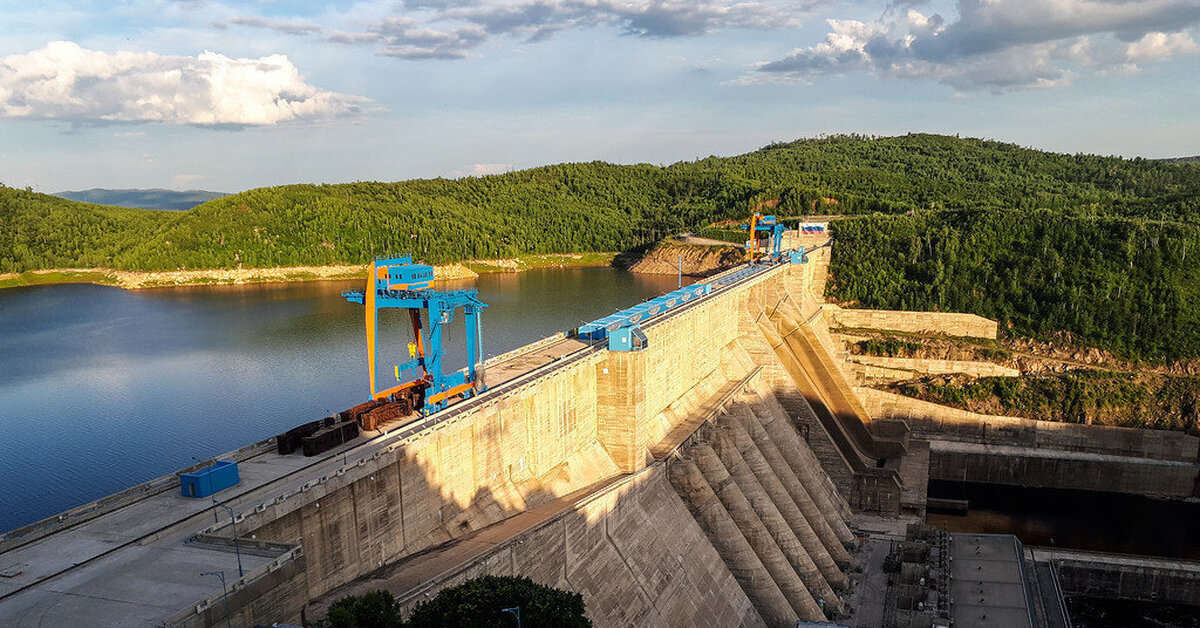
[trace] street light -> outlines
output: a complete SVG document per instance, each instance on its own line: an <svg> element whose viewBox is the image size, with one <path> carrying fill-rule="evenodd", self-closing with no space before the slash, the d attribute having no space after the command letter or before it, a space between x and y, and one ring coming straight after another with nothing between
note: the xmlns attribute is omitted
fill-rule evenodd
<svg viewBox="0 0 1200 628"><path fill-rule="evenodd" d="M231 519L231 523L234 543L237 556L239 579L245 576L244 575L240 553L240 544L237 533L236 526L236 522L232 508L223 503L218 502L213 496L212 501L215 506L219 506L225 509L228 513Z"/></svg>
<svg viewBox="0 0 1200 628"><path fill-rule="evenodd" d="M518 605L517 607L505 608L499 611L503 613L505 612L512 613L515 615L517 622L517 627L522 628L522 624L520 616L520 609Z"/></svg>
<svg viewBox="0 0 1200 628"><path fill-rule="evenodd" d="M209 572L202 572L200 576L215 576L219 578L222 585L225 612L227 621L227 628L231 628L231 620L229 610L226 584L224 571L213 571Z"/></svg>

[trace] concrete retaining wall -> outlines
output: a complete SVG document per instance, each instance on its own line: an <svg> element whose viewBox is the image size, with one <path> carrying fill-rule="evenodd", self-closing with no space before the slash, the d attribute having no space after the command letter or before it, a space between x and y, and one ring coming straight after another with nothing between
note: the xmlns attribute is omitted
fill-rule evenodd
<svg viewBox="0 0 1200 628"><path fill-rule="evenodd" d="M1170 461L1195 462L1200 456L1200 438L1179 432L1064 423L1003 416L983 415L869 388L859 388L855 391L873 415L905 420L916 438L1082 452Z"/></svg>
<svg viewBox="0 0 1200 628"><path fill-rule="evenodd" d="M1020 370L983 361L905 358L865 355L852 355L849 360L863 366L855 369L865 376L886 379L906 379L919 375L948 374L964 374L976 377L1016 377L1020 375Z"/></svg>
<svg viewBox="0 0 1200 628"><path fill-rule="evenodd" d="M860 388L855 391L873 415L904 420L911 427L913 437L931 441L930 479L951 481L992 483L1021 486L1119 492L1179 499L1193 496L1198 486L1200 438L1177 432L1060 423L1011 417L982 415L868 388Z"/></svg>
<svg viewBox="0 0 1200 628"><path fill-rule="evenodd" d="M1188 463L1096 454L934 440L930 442L929 479L936 480L1010 485L1037 488L1052 488L1123 493L1173 499L1193 497L1197 484L1197 465Z"/></svg>
<svg viewBox="0 0 1200 628"><path fill-rule="evenodd" d="M833 307L828 310L835 324L843 327L888 330L910 333L935 334L939 333L954 336L976 337L994 340L997 336L998 326L996 321L972 314L854 309L845 309Z"/></svg>
<svg viewBox="0 0 1200 628"><path fill-rule="evenodd" d="M1035 553L1039 561L1049 560L1054 563L1064 595L1138 600L1200 606L1200 562L1136 556L1065 550L1051 550L1036 547Z"/></svg>

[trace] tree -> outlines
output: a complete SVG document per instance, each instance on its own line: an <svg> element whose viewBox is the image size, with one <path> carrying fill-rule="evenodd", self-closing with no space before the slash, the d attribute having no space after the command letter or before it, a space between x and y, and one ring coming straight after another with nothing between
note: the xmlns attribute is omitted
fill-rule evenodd
<svg viewBox="0 0 1200 628"><path fill-rule="evenodd" d="M471 579L458 586L444 589L432 599L417 606L405 626L413 628L514 628L517 624L514 614L503 612L502 609L519 608L522 625L526 628L586 628L592 625L586 614L582 595L537 584L526 577L488 576Z"/></svg>
<svg viewBox="0 0 1200 628"><path fill-rule="evenodd" d="M398 602L392 594L384 590L378 590L359 596L348 596L339 599L332 604L327 615L328 628L401 628L405 625L401 618Z"/></svg>

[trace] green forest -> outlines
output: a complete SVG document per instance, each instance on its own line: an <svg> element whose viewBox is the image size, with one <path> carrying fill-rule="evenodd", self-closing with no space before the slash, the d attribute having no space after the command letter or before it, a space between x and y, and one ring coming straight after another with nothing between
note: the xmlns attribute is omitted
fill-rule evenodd
<svg viewBox="0 0 1200 628"><path fill-rule="evenodd" d="M989 140L914 134L895 137L843 135L778 143L736 157L713 157L665 166L592 163L561 164L484 177L259 188L214 200L185 212L162 212L91 205L0 186L0 274L52 268L102 267L129 270L191 269L364 263L377 255L410 253L430 263L531 254L629 250L686 230L733 241L738 235L711 224L745 217L764 204L783 217L836 213L854 218L836 222L830 295L868 307L968 311L999 319L1011 333L1033 335L1060 329L1127 357L1158 359L1200 357L1200 265L1188 261L1200 253L1200 163L1047 153Z"/></svg>
<svg viewBox="0 0 1200 628"><path fill-rule="evenodd" d="M923 211L911 216L864 216L835 222L829 294L837 299L873 308L972 312L997 320L1012 334L1036 337L1067 329L1088 344L1111 350L1121 357L1166 360L1200 357L1200 227L1190 223L1098 216L1079 216L1048 210L1006 210Z"/></svg>

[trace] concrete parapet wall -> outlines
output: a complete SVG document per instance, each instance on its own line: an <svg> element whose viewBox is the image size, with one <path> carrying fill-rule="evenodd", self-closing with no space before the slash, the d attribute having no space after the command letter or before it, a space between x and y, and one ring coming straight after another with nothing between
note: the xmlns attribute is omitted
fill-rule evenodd
<svg viewBox="0 0 1200 628"><path fill-rule="evenodd" d="M96 518L104 514L130 505L148 497L178 488L180 484L179 476L214 464L218 459L240 462L275 448L275 441L272 437L198 463L91 502L0 535L0 553L9 551L73 526Z"/></svg>
<svg viewBox="0 0 1200 628"><path fill-rule="evenodd" d="M978 414L870 388L859 388L855 390L873 416L906 420L915 438L1082 452L1170 461L1195 462L1200 458L1200 438L1179 432L1063 423L1011 417Z"/></svg>
<svg viewBox="0 0 1200 628"><path fill-rule="evenodd" d="M227 592L231 616L229 623L240 625L254 625L273 616L279 621L278 609L291 608L298 610L305 600L307 586L306 559L298 549L294 549L271 563L235 582L230 582ZM222 591L198 602L195 606L186 608L167 621L165 625L175 628L198 628L226 625L226 592ZM300 621L299 613L294 611L286 617L292 621Z"/></svg>
<svg viewBox="0 0 1200 628"><path fill-rule="evenodd" d="M977 315L958 313L849 309L830 307L827 311L836 325L844 327L889 330L910 333L933 334L939 333L954 336L976 337L988 339L996 339L998 330L997 322Z"/></svg>

